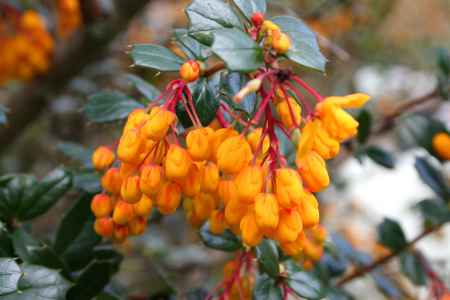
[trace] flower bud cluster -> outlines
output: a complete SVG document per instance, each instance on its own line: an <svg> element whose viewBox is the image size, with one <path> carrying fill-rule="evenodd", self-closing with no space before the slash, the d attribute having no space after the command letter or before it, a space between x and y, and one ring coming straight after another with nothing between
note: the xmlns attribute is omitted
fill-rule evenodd
<svg viewBox="0 0 450 300"><path fill-rule="evenodd" d="M59 36L66 38L70 36L76 29L80 27L82 21L81 18L81 13L79 0L57 0L58 21L57 28Z"/></svg>
<svg viewBox="0 0 450 300"><path fill-rule="evenodd" d="M260 30L260 34L264 39L264 44L267 49L272 49L277 55L282 55L288 52L292 48L292 43L290 37L285 33L281 29L278 25L273 22L269 20L263 20Z"/></svg>

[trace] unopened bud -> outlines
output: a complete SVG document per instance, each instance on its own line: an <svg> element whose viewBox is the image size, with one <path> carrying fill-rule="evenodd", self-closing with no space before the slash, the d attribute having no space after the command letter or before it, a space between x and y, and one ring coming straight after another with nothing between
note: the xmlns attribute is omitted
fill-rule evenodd
<svg viewBox="0 0 450 300"><path fill-rule="evenodd" d="M243 88L235 95L234 100L236 103L240 103L243 99L244 98L251 93L257 92L261 87L262 83L262 80L260 79L253 79L248 82L244 88Z"/></svg>

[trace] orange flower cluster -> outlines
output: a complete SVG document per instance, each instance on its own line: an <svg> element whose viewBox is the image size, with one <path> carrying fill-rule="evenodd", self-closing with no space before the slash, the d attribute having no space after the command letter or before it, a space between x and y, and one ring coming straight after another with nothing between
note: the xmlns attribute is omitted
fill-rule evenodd
<svg viewBox="0 0 450 300"><path fill-rule="evenodd" d="M7 15L4 22L0 21L0 85L13 80L28 80L39 74L43 74L48 70L54 46L54 41L50 34L42 17L36 12L32 10L26 10L22 15L12 14L11 16Z"/></svg>
<svg viewBox="0 0 450 300"><path fill-rule="evenodd" d="M267 49L273 49L276 54L284 54L290 50L291 46L291 41L289 37L286 33L282 32L279 26L269 20L262 21L262 23L259 34L261 37L265 38L264 44ZM256 19L258 23L260 19Z"/></svg>
<svg viewBox="0 0 450 300"><path fill-rule="evenodd" d="M252 299L252 293L255 283L255 277L249 274L245 274L245 276L241 276L242 268L243 266L239 264L236 260L231 260L226 263L223 269L224 279L227 299L234 300L248 300Z"/></svg>
<svg viewBox="0 0 450 300"><path fill-rule="evenodd" d="M80 27L81 23L81 14L79 0L57 0L58 20L58 33L61 37L65 38L71 35L76 29Z"/></svg>

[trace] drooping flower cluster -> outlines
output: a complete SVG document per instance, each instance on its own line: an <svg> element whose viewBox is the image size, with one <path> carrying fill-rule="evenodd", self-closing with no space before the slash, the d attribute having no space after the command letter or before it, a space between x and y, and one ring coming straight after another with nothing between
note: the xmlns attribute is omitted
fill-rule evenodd
<svg viewBox="0 0 450 300"><path fill-rule="evenodd" d="M54 41L50 34L43 18L35 10L27 10L21 14L15 11L5 10L5 14L0 21L0 86L8 81L17 80L21 80L26 81L38 74L43 74L48 70L54 46Z"/></svg>
<svg viewBox="0 0 450 300"><path fill-rule="evenodd" d="M70 36L76 29L80 27L81 23L81 13L79 0L57 0L58 20L58 33L60 37L66 38Z"/></svg>

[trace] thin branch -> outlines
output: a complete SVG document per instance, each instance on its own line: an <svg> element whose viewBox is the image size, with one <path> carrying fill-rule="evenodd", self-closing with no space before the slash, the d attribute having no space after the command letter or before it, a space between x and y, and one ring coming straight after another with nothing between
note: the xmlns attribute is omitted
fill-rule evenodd
<svg viewBox="0 0 450 300"><path fill-rule="evenodd" d="M374 261L370 264L355 270L355 271L339 280L336 284L336 286L340 287L350 282L355 279L363 276L369 273L374 270L378 267L388 262L392 259L396 257L403 252L409 249L422 239L440 229L444 224L440 224L431 227L425 230L415 238L409 242L403 247L393 252Z"/></svg>

